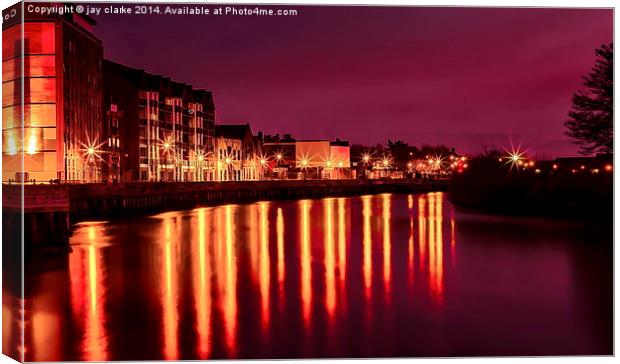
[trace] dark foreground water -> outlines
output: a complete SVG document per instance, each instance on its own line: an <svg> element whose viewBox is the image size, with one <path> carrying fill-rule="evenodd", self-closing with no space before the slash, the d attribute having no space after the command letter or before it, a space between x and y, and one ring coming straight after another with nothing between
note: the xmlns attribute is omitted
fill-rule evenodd
<svg viewBox="0 0 620 364"><path fill-rule="evenodd" d="M72 252L66 261L28 266L26 280L26 360L96 360L245 358L509 355L612 354L612 251L611 228L544 219L521 219L486 216L456 211L441 192L422 195L385 195L218 206L112 222L80 223L71 239ZM13 345L17 319L5 318L3 326L5 345ZM5 292L3 314L16 316L8 307L16 299Z"/></svg>

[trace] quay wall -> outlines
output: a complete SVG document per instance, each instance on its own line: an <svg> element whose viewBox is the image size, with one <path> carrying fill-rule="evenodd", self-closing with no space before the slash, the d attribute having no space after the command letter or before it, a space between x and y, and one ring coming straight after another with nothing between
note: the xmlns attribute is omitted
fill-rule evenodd
<svg viewBox="0 0 620 364"><path fill-rule="evenodd" d="M71 224L88 219L108 219L131 215L228 203L246 203L262 200L275 200L313 198L383 193L420 193L447 190L448 181L378 180L282 180L275 181L205 182L143 182L111 184L3 185L3 228L12 231L20 226L18 222L24 221L24 241L26 246L66 246L71 232ZM23 221L21 217L21 197L23 187Z"/></svg>

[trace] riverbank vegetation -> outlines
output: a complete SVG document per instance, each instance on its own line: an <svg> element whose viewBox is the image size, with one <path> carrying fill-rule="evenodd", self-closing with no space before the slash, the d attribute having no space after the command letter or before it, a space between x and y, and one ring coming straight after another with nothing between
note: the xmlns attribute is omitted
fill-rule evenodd
<svg viewBox="0 0 620 364"><path fill-rule="evenodd" d="M610 221L613 217L613 174L611 169L605 170L605 168L563 169L555 165L548 168L539 168L535 166L528 168L516 168L510 163L502 163L496 155L489 154L471 159L468 170L454 177L451 184L450 199L458 207L475 209L491 213L528 216L549 216L569 218L583 218Z"/></svg>

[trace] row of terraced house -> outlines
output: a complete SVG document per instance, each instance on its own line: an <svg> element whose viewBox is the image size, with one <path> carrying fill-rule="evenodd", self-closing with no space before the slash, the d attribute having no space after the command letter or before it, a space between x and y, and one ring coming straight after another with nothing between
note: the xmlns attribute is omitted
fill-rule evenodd
<svg viewBox="0 0 620 364"><path fill-rule="evenodd" d="M249 123L223 124L216 121L213 93L166 77L104 59L103 44L92 32L96 22L91 18L80 14L47 15L28 14L22 23L18 17L3 23L3 181L40 182L76 182L185 181L190 182L244 180L258 180L268 178L351 178L348 142L323 140L319 141L266 142L262 133L253 134Z"/></svg>

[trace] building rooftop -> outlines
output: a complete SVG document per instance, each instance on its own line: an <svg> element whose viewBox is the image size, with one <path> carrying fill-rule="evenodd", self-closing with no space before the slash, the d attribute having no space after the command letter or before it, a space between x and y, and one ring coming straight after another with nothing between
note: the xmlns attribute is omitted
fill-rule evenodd
<svg viewBox="0 0 620 364"><path fill-rule="evenodd" d="M215 124L215 137L221 137L233 139L244 139L248 134L252 135L250 124L246 123L247 124Z"/></svg>
<svg viewBox="0 0 620 364"><path fill-rule="evenodd" d="M118 63L105 59L103 67L123 75L123 77L132 81L138 85L141 89L150 90L165 90L166 95L187 99L191 101L209 104L214 107L213 95L211 91L203 89L194 89L191 85L173 80L165 76L149 73L142 69L137 69Z"/></svg>

